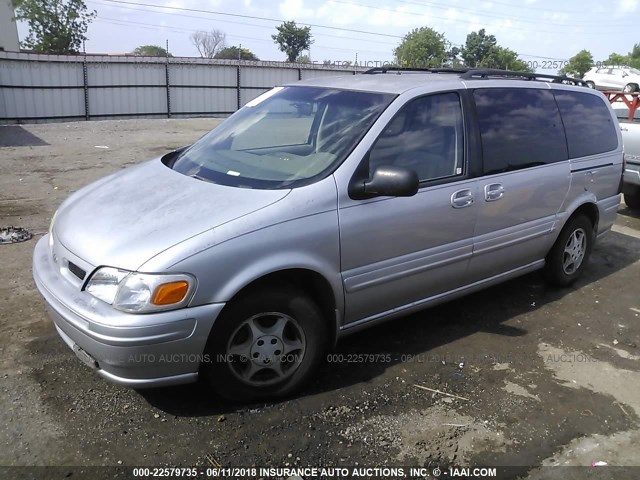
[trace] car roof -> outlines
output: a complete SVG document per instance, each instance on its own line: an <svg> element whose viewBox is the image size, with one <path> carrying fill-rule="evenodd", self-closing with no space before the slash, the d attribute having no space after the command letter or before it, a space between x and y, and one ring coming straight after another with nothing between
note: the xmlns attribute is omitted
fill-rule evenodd
<svg viewBox="0 0 640 480"><path fill-rule="evenodd" d="M374 75L363 74L323 77L319 77L301 81L291 85L300 85L342 89L364 91L382 93L390 93L399 94L417 87L424 86L428 82L438 82L439 87L444 89L451 88L459 88L465 86L459 76L454 74L416 73L403 73L401 74L389 73L388 74Z"/></svg>
<svg viewBox="0 0 640 480"><path fill-rule="evenodd" d="M449 69L389 69L377 68L359 74L318 77L287 84L287 86L307 86L382 93L401 94L415 88L430 86L437 90L450 90L482 85L495 87L497 83L506 87L537 84L538 88L543 88L561 84L586 85L582 80L541 74L489 69L463 69L459 70Z"/></svg>

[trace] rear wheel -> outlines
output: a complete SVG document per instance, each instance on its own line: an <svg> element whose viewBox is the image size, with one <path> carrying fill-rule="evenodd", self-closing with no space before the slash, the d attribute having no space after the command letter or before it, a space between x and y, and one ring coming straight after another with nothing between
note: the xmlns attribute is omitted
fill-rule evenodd
<svg viewBox="0 0 640 480"><path fill-rule="evenodd" d="M585 82L588 88L595 89L595 83L591 81L587 81Z"/></svg>
<svg viewBox="0 0 640 480"><path fill-rule="evenodd" d="M624 86L623 91L625 93L632 93L637 91L638 89L638 85L636 84L631 83Z"/></svg>
<svg viewBox="0 0 640 480"><path fill-rule="evenodd" d="M297 289L289 287L256 291L241 296L230 303L215 324L207 345L205 361L202 366L203 379L221 396L234 401L251 401L272 399L292 394L306 383L322 360L327 343L327 330L325 320L314 301Z"/></svg>
<svg viewBox="0 0 640 480"><path fill-rule="evenodd" d="M557 286L569 286L581 276L590 255L593 244L593 225L586 215L576 215L566 224L546 258L546 263L544 273L548 282Z"/></svg>
<svg viewBox="0 0 640 480"><path fill-rule="evenodd" d="M624 199L625 203L630 209L635 210L640 210L640 192L637 192L633 194L624 193Z"/></svg>

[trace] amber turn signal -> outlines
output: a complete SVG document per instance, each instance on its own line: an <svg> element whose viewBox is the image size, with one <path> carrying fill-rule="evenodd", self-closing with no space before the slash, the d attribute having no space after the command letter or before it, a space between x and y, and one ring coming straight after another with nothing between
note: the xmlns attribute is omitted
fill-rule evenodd
<svg viewBox="0 0 640 480"><path fill-rule="evenodd" d="M155 290L151 300L151 303L155 305L168 305L178 303L184 299L189 289L189 284L185 281L177 281L159 285Z"/></svg>

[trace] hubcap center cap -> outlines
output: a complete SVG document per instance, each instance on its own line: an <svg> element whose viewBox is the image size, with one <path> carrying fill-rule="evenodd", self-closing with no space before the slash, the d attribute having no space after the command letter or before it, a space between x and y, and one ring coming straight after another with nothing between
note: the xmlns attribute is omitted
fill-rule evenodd
<svg viewBox="0 0 640 480"><path fill-rule="evenodd" d="M278 362L279 358L283 353L283 343L280 338L272 335L265 335L256 339L251 346L250 357L254 364L261 366L271 365Z"/></svg>

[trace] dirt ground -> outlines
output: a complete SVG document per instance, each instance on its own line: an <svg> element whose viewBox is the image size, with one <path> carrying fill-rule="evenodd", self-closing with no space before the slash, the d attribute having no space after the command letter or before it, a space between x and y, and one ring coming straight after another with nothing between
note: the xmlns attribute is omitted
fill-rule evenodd
<svg viewBox="0 0 640 480"><path fill-rule="evenodd" d="M611 466L640 466L640 218L622 204L614 231L596 246L584 278L571 288L559 290L547 287L536 273L432 309L370 329L340 342L313 382L300 396L276 403L245 405L226 404L198 385L139 391L108 384L80 362L57 335L31 278L31 258L36 239L46 232L51 216L63 199L80 187L107 174L191 142L220 122L212 119L111 121L0 127L0 226L24 226L35 233L33 241L0 246L0 466L179 465L266 466L374 465L451 466L478 465L521 466L524 478L550 478L546 465L590 466L599 460ZM350 354L389 353L391 362L349 363ZM5 479L18 470L5 470ZM572 478L568 469L561 478Z"/></svg>

